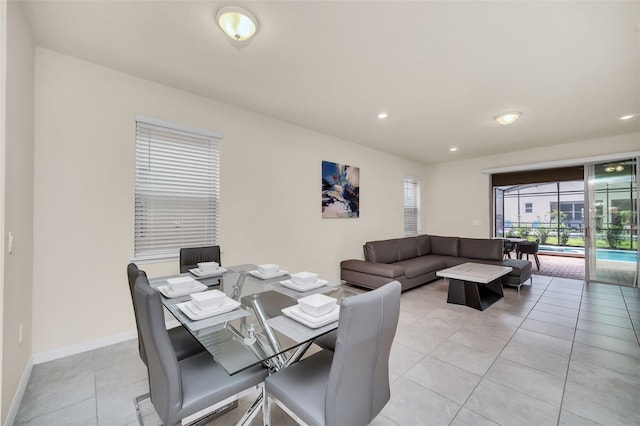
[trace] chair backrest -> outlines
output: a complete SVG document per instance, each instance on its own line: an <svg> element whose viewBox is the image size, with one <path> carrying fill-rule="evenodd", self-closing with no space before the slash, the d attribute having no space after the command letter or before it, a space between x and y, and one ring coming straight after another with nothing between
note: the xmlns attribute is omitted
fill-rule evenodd
<svg viewBox="0 0 640 426"><path fill-rule="evenodd" d="M146 278L146 273L138 268L136 264L130 263L127 267L127 271L129 287L133 306L137 332L138 332L138 340L139 354L141 359L146 366L147 360L144 344L141 336L136 305L134 298L134 288L137 277L141 274L144 274Z"/></svg>
<svg viewBox="0 0 640 426"><path fill-rule="evenodd" d="M390 350L396 331L399 315L401 286L399 282L395 281L369 292L343 299L341 303L336 345L327 387L325 406L325 420L327 425L368 424L375 418L390 398L389 375L388 367Z"/></svg>
<svg viewBox="0 0 640 426"><path fill-rule="evenodd" d="M164 425L174 425L181 421L182 415L182 391L181 378L177 358L166 329L163 308L159 293L150 286L146 274L140 274L136 280L134 290L134 300L138 314L139 328L146 351L150 398L158 414Z"/></svg>
<svg viewBox="0 0 640 426"><path fill-rule="evenodd" d="M519 244L519 251L526 254L527 253L531 254L536 253L538 253L540 240L538 239L537 238L535 242L524 242Z"/></svg>
<svg viewBox="0 0 640 426"><path fill-rule="evenodd" d="M180 248L180 273L184 273L191 269L196 268L198 263L215 261L221 265L221 257L220 246L210 246L206 247Z"/></svg>
<svg viewBox="0 0 640 426"><path fill-rule="evenodd" d="M514 248L514 244L512 241L508 240L503 240L503 254L507 254L511 252Z"/></svg>

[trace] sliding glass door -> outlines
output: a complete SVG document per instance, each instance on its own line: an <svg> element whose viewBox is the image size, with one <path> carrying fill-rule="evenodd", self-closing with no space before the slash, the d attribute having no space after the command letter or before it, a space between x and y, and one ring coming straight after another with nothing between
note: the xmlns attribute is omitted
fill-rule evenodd
<svg viewBox="0 0 640 426"><path fill-rule="evenodd" d="M638 157L619 161L597 164L590 164L585 167L585 203L588 207L585 211L587 225L585 239L586 273L587 281L608 283L629 286L638 286L639 261L638 232L639 189L638 180Z"/></svg>

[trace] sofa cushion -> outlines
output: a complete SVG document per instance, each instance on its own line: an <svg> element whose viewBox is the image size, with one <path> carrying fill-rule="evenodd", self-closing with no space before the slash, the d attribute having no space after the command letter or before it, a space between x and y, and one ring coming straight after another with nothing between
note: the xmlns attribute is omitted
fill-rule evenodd
<svg viewBox="0 0 640 426"><path fill-rule="evenodd" d="M398 260L400 261L413 258L418 257L418 249L416 243L416 238L412 237L397 239Z"/></svg>
<svg viewBox="0 0 640 426"><path fill-rule="evenodd" d="M422 256L426 255L431 254L431 248L430 239L429 235L420 235L416 237L415 238L416 244L418 252L418 256Z"/></svg>
<svg viewBox="0 0 640 426"><path fill-rule="evenodd" d="M426 256L422 256L397 262L394 265L403 267L405 271L405 276L408 278L412 278L431 272L447 268L446 267L446 263L441 257L428 255Z"/></svg>
<svg viewBox="0 0 640 426"><path fill-rule="evenodd" d="M450 256L458 256L459 237L430 236L431 252L434 254Z"/></svg>
<svg viewBox="0 0 640 426"><path fill-rule="evenodd" d="M532 265L530 261L517 259L506 259L502 262L502 266L513 267L512 271L507 275L512 276L516 276L520 277L521 276L527 278L531 275L532 269Z"/></svg>
<svg viewBox="0 0 640 426"><path fill-rule="evenodd" d="M405 274L405 270L401 265L393 264L385 264L352 259L340 262L341 270L347 270L354 271L366 274L395 278L399 277Z"/></svg>
<svg viewBox="0 0 640 426"><path fill-rule="evenodd" d="M370 262L391 263L398 261L397 239L392 239L390 240L385 240L369 242L365 243L364 250L365 259Z"/></svg>
<svg viewBox="0 0 640 426"><path fill-rule="evenodd" d="M459 238L459 256L474 259L499 260L503 259L503 241L500 239L485 239Z"/></svg>

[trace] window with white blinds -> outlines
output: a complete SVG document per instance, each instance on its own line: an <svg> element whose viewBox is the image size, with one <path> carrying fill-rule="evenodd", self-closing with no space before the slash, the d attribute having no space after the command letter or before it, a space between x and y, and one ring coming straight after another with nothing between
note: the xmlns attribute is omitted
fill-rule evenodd
<svg viewBox="0 0 640 426"><path fill-rule="evenodd" d="M420 185L418 180L413 178L404 178L404 236L414 236L419 234L420 230L420 223L419 219L420 215L420 199L419 195L420 191Z"/></svg>
<svg viewBox="0 0 640 426"><path fill-rule="evenodd" d="M219 184L219 143L221 135L217 133L195 130L146 118L136 117L136 165L135 198L135 259L152 259L178 256L180 247L210 246L218 244Z"/></svg>

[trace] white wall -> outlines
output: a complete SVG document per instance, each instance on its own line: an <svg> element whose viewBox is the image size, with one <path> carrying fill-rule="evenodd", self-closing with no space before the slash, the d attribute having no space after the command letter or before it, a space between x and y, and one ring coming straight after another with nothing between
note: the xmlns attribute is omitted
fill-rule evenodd
<svg viewBox="0 0 640 426"><path fill-rule="evenodd" d="M2 246L5 254L4 287L2 382L2 418L4 422L23 373L31 359L32 302L33 216L34 88L34 68L35 48L23 10L23 2L7 1L7 51L6 122L5 134L6 146L4 205L4 226L5 236L10 230L14 237L13 253L7 254L7 239L3 238ZM19 344L19 329L21 323L23 330L23 343Z"/></svg>
<svg viewBox="0 0 640 426"><path fill-rule="evenodd" d="M311 270L326 278L338 278L340 260L353 257L362 258L362 245L366 240L401 236L403 231L403 176L408 175L422 177L424 169L422 165L197 96L39 48L36 52L35 181L34 210L35 254L34 280L33 351L37 353L125 332L135 328L124 268L133 256L134 200L134 114L141 114L181 124L223 132L221 155L221 242L224 264L276 262L292 271ZM321 160L344 163L360 167L361 197L361 217L357 219L321 219ZM176 263L140 265L152 275L178 272Z"/></svg>
<svg viewBox="0 0 640 426"><path fill-rule="evenodd" d="M427 167L427 176L424 180L423 195L427 201L423 203L425 219L423 228L426 233L445 235L456 235L470 237L485 238L491 236L491 206L490 175L481 173L485 169L531 164L620 153L637 152L640 148L640 134L629 134L620 136L553 146L472 159L431 165Z"/></svg>
<svg viewBox="0 0 640 426"><path fill-rule="evenodd" d="M362 258L362 243L368 240L402 236L402 180L407 174L422 179L422 231L435 234L480 237L491 235L489 177L480 172L486 168L638 150L638 134L429 166L425 166L162 85L154 83L44 49L36 49L35 91L36 95L35 142L33 352L38 353L131 331L134 325L124 269L133 256L134 182L134 115L141 114L222 133L221 240L224 264L277 262L291 270L314 270L326 278L338 278L340 259ZM320 219L320 169L322 159L361 167L361 217L357 219ZM141 265L151 276L177 272L177 262Z"/></svg>

